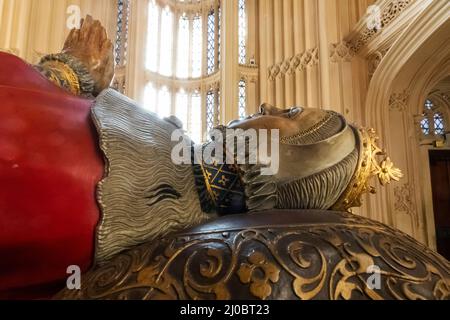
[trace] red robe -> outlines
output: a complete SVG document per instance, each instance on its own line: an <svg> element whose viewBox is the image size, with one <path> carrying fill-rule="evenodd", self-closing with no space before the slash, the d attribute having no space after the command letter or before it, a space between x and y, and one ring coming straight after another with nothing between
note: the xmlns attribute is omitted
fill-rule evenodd
<svg viewBox="0 0 450 320"><path fill-rule="evenodd" d="M96 200L96 186L103 176L104 166L102 155L99 149L97 134L90 117L90 111L93 101L74 96L51 83L32 67L17 57L0 52L0 299L35 298L48 298L65 286L68 265L77 265L85 272L93 263L95 243L95 229L100 217L100 212Z"/></svg>

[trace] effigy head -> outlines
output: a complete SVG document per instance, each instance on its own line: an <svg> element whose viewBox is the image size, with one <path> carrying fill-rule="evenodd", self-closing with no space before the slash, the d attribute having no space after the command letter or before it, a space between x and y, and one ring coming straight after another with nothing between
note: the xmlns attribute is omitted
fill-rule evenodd
<svg viewBox="0 0 450 320"><path fill-rule="evenodd" d="M226 128L247 130L252 129L279 130L279 167L275 175L260 176L260 166L241 165L242 178L246 188L247 206L250 211L275 208L282 209L330 209L346 211L353 207L361 206L361 196L367 192L375 192L369 181L375 175L383 186L402 177L401 171L395 167L385 152L376 145L378 138L373 129L359 128L353 125L349 125L343 116L333 111L298 107L282 109L263 103L258 113L241 120L232 121Z"/></svg>

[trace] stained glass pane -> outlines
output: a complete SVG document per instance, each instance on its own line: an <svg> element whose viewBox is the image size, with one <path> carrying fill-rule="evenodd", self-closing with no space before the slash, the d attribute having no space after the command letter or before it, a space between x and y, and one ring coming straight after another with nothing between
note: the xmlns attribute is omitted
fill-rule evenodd
<svg viewBox="0 0 450 320"><path fill-rule="evenodd" d="M425 105L425 109L428 110L432 110L432 109L434 106L433 102L430 100L426 100Z"/></svg>
<svg viewBox="0 0 450 320"><path fill-rule="evenodd" d="M430 133L430 129L429 120L426 118L422 120L420 124L421 128L422 131L424 135L429 135Z"/></svg>
<svg viewBox="0 0 450 320"><path fill-rule="evenodd" d="M147 84L145 88L144 97L144 102L143 107L147 110L152 112L156 112L157 98L157 92L155 88L152 84Z"/></svg>
<svg viewBox="0 0 450 320"><path fill-rule="evenodd" d="M168 76L172 76L172 69L173 45L173 14L168 6L161 12L161 33L160 56L160 62L159 71L161 75Z"/></svg>
<svg viewBox="0 0 450 320"><path fill-rule="evenodd" d="M220 21L222 17L220 6L210 9L204 19L201 11L196 13L187 15L183 13L179 17L171 6L157 0L149 0L147 47L146 58L146 69L169 78L162 81L163 87L156 85L155 76L151 72L149 82L145 88L144 96L146 108L155 112L162 117L167 117L173 112L184 124L185 128L195 142L201 142L205 130L210 130L220 123L220 91L215 88L206 93L206 102L204 92L197 90L182 90L174 89L172 76L182 79L197 78L216 72L220 65L220 46L221 38ZM176 0L192 3L200 2L200 0ZM125 28L123 22L118 22L119 28ZM174 44L174 33L179 34ZM203 127L206 116L207 128ZM123 12L119 11L119 17L123 17ZM206 52L202 49L205 45ZM203 11L207 7L202 6ZM207 104L205 115L205 104ZM116 0L120 2L126 0ZM214 11L217 7L218 11Z"/></svg>
<svg viewBox="0 0 450 320"><path fill-rule="evenodd" d="M217 106L216 111L217 112L216 117L217 121L216 125L219 125L221 121L221 93L219 89L216 93L216 102Z"/></svg>
<svg viewBox="0 0 450 320"><path fill-rule="evenodd" d="M159 91L158 95L158 99L157 112L160 117L169 117L171 114L171 104L172 96L167 87L162 87Z"/></svg>
<svg viewBox="0 0 450 320"><path fill-rule="evenodd" d="M219 16L218 27L218 68L220 68L221 62L221 30L222 12L221 7L219 7L218 18Z"/></svg>
<svg viewBox="0 0 450 320"><path fill-rule="evenodd" d="M239 0L238 4L239 6L238 11L239 17L238 21L239 25L238 37L239 47L239 63L242 64L246 64L247 48L246 49L247 35L247 21L246 4L246 0Z"/></svg>
<svg viewBox="0 0 450 320"><path fill-rule="evenodd" d="M199 92L194 92L192 96L191 123L189 132L192 139L195 143L201 143L202 141L202 129L201 100L201 96Z"/></svg>
<svg viewBox="0 0 450 320"><path fill-rule="evenodd" d="M215 69L215 16L214 11L211 11L208 16L208 27L207 32L208 30L207 39L207 68L208 74L214 73Z"/></svg>
<svg viewBox="0 0 450 320"><path fill-rule="evenodd" d="M124 23L124 0L118 0L118 5L117 26L116 34L115 51L115 61L116 65L120 63L121 55L122 38L122 34Z"/></svg>
<svg viewBox="0 0 450 320"><path fill-rule="evenodd" d="M186 16L179 19L178 45L177 60L177 77L182 78L188 78L189 74L189 21Z"/></svg>
<svg viewBox="0 0 450 320"><path fill-rule="evenodd" d="M211 90L207 93L206 100L206 114L207 132L208 132L212 131L215 126L215 94L213 90Z"/></svg>
<svg viewBox="0 0 450 320"><path fill-rule="evenodd" d="M175 112L176 112L175 116L183 123L184 128L188 128L188 97L187 93L183 90L181 90L177 93L176 100L176 107Z"/></svg>
<svg viewBox="0 0 450 320"><path fill-rule="evenodd" d="M150 1L149 8L148 26L147 47L146 64L146 68L151 71L156 72L158 71L158 51L159 45L158 41L159 29L159 9L154 0Z"/></svg>
<svg viewBox="0 0 450 320"><path fill-rule="evenodd" d="M434 122L435 134L438 135L444 135L445 133L444 119L440 113L436 113L434 116Z"/></svg>
<svg viewBox="0 0 450 320"><path fill-rule="evenodd" d="M240 80L239 85L239 115L240 119L242 119L246 117L246 84L245 80Z"/></svg>
<svg viewBox="0 0 450 320"><path fill-rule="evenodd" d="M202 18L199 16L194 18L193 23L193 41L192 64L192 77L197 78L201 76L202 70L202 42L203 44L202 37Z"/></svg>

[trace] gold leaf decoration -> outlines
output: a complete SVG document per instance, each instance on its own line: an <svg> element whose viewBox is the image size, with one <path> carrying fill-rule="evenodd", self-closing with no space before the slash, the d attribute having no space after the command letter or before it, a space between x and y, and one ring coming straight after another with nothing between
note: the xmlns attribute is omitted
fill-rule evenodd
<svg viewBox="0 0 450 320"><path fill-rule="evenodd" d="M251 264L242 263L237 273L242 283L246 284L250 283L250 290L253 295L263 300L267 299L272 293L272 289L269 281L273 283L277 283L279 279L280 270L272 263L267 261L265 257L262 253L258 252L254 252L248 259ZM256 270L260 269L264 275L261 279L256 276Z"/></svg>
<svg viewBox="0 0 450 320"><path fill-rule="evenodd" d="M271 214L278 223L262 224L240 228L238 222L234 225L226 223L226 229L217 221L217 229L189 234L175 235L125 251L110 261L94 269L82 276L82 289L78 291L64 290L56 297L67 299L134 299L151 300L166 299L195 300L216 299L220 300L279 299L328 300L379 299L429 299L450 300L450 262L403 233L374 221L346 213L324 211L318 212L302 211L279 211L275 213L258 213L258 217ZM367 284L373 265L378 267L381 287L371 289ZM237 221L242 217L232 216ZM285 224L290 218L292 223Z"/></svg>

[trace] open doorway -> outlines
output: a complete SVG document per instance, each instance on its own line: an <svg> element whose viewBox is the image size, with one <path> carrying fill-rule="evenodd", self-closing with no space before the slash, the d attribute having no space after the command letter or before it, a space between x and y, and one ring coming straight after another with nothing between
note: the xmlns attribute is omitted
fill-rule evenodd
<svg viewBox="0 0 450 320"><path fill-rule="evenodd" d="M430 150L430 165L432 185L433 202L435 219L436 235L437 249L439 253L449 260L450 260L450 150Z"/></svg>

